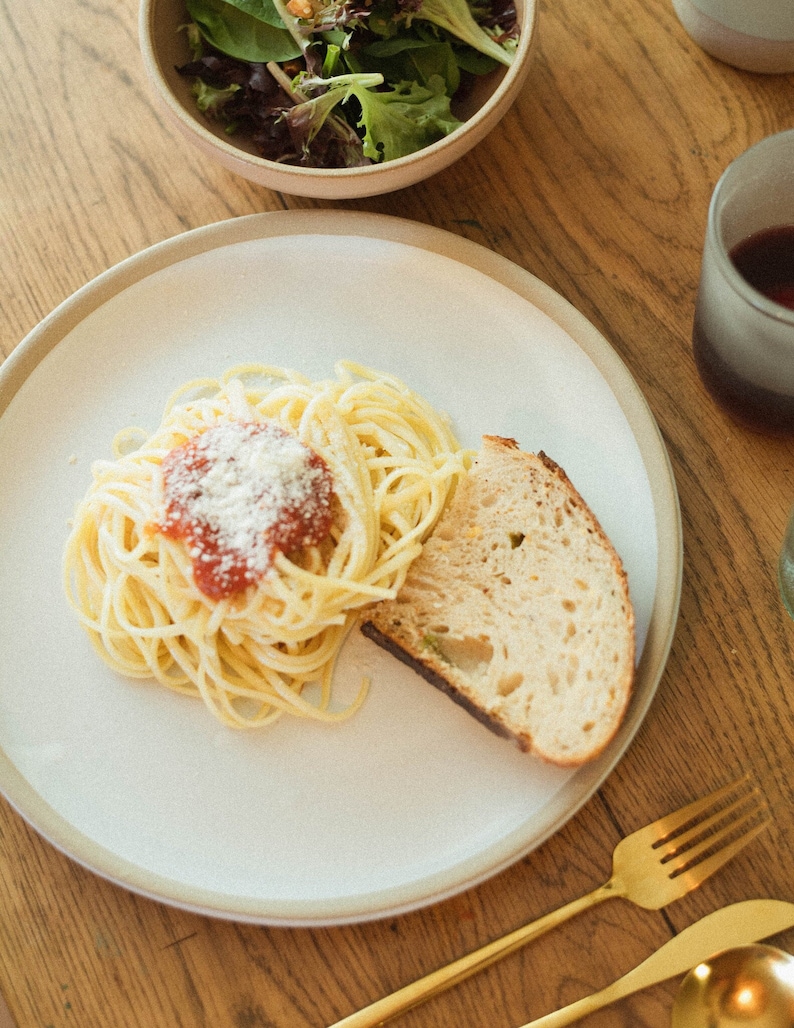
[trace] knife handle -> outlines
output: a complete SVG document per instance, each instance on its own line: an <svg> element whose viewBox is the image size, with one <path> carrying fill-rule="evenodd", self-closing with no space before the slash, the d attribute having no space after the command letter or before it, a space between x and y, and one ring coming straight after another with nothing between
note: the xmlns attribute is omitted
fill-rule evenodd
<svg viewBox="0 0 794 1028"><path fill-rule="evenodd" d="M644 989L659 983L686 971L700 959L705 959L687 951L682 959L678 959L679 944L693 931L697 932L709 918L704 918L668 942L644 961L603 989L526 1024L520 1028L562 1028L601 1008Z"/></svg>
<svg viewBox="0 0 794 1028"><path fill-rule="evenodd" d="M642 988L642 984L625 983L623 978L600 991L585 997L553 1012L525 1024L520 1028L563 1028L592 1013Z"/></svg>

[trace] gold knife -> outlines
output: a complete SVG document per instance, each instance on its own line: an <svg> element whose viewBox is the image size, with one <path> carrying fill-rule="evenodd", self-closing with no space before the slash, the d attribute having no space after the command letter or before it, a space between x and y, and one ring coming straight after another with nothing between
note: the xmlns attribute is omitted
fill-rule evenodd
<svg viewBox="0 0 794 1028"><path fill-rule="evenodd" d="M760 941L794 926L794 903L771 899L758 899L740 902L720 909L706 916L682 931L635 968L606 988L556 1011L525 1024L521 1028L562 1028L599 1009L633 993L688 971L720 950Z"/></svg>

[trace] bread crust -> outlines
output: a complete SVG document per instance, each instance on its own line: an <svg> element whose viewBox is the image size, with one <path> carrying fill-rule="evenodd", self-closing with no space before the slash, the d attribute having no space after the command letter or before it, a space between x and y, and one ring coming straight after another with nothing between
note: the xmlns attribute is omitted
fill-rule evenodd
<svg viewBox="0 0 794 1028"><path fill-rule="evenodd" d="M635 652L634 617L625 570L606 533L561 466L543 452L523 453L515 439L485 435L479 456L410 571L397 599L379 602L366 610L361 632L434 684L495 733L513 739L521 749L559 766L577 766L598 756L614 737L624 717L633 686Z"/></svg>
<svg viewBox="0 0 794 1028"><path fill-rule="evenodd" d="M368 620L363 622L361 626L362 633L416 672L427 681L443 692L494 733L502 737L514 739L520 747L526 749L521 739L514 736L501 722L490 715L461 691L447 678L427 662L405 648L391 636L381 631L373 622Z"/></svg>

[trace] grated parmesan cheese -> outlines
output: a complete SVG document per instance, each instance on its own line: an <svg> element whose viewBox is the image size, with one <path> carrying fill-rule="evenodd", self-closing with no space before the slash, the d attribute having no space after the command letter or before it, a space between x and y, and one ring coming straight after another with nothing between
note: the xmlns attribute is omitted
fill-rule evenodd
<svg viewBox="0 0 794 1028"><path fill-rule="evenodd" d="M330 527L331 475L324 461L301 441L273 422L231 422L217 425L168 454L163 463L166 513L161 525L163 533L187 539L195 573L201 564L210 565L216 582L210 595L226 595L259 579L271 566L276 550L286 551L322 541ZM205 591L202 581L208 576L196 574L197 583Z"/></svg>

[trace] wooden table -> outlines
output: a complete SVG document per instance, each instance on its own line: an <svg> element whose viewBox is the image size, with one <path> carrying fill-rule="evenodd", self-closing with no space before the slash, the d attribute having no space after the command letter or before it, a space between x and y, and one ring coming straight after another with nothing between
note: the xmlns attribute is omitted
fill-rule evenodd
<svg viewBox="0 0 794 1028"><path fill-rule="evenodd" d="M612 342L648 398L669 449L681 499L685 549L683 594L676 638L656 699L635 741L597 795L555 837L513 867L469 892L410 915L356 926L316 929L278 929L209 919L143 899L92 875L45 843L6 803L0 803L0 988L21 1028L155 1028L321 1028L393 989L599 884L608 876L612 847L628 832L747 768L758 778L775 812L776 825L704 888L657 914L619 902L602 906L401 1019L405 1028L511 1028L610 982L699 916L725 903L762 895L793 899L794 627L778 600L774 564L794 490L793 443L751 434L732 424L706 397L691 360L690 330L709 195L724 166L750 144L794 123L794 77L745 74L710 59L687 37L666 0L633 3L541 0L539 50L521 97L498 128L454 168L399 194L334 204L272 193L208 164L162 120L138 58L135 3L0 3L0 231L2 238L0 349L5 357L51 309L94 276L145 247L194 227L252 212L330 207L393 214L434 225L483 244L536 275L568 299ZM593 1017L587 1024L665 1027L676 983L672 981ZM794 932L777 940L794 949Z"/></svg>

